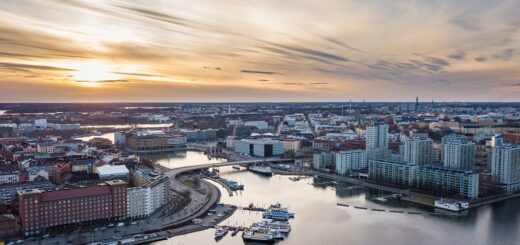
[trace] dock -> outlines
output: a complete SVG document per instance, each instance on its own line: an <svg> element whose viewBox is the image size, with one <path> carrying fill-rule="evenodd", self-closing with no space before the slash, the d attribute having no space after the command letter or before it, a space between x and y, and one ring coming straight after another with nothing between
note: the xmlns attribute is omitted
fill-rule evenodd
<svg viewBox="0 0 520 245"><path fill-rule="evenodd" d="M348 204L341 203L337 203L337 206L346 207L352 207L355 209L363 210L368 211L380 212L380 213L384 212L398 214L402 214L421 215L442 216L446 216L459 217L463 215L461 213L453 212L433 213L428 212L408 211L404 210L390 209L372 208L361 206L355 206Z"/></svg>

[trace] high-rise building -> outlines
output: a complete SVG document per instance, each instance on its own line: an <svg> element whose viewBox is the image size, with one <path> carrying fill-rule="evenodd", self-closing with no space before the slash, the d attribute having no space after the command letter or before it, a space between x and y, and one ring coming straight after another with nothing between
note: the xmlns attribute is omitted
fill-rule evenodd
<svg viewBox="0 0 520 245"><path fill-rule="evenodd" d="M425 166L423 167L419 167L417 171L417 180L416 184L418 189L424 190L445 197L452 197L468 199L474 199L478 198L479 181L478 174L472 171L465 170L459 170L443 167Z"/></svg>
<svg viewBox="0 0 520 245"><path fill-rule="evenodd" d="M476 151L476 147L474 143L469 141L465 139L451 139L443 144L443 162L445 167L457 169L464 169L469 170L473 168L475 157Z"/></svg>
<svg viewBox="0 0 520 245"><path fill-rule="evenodd" d="M313 155L313 167L316 169L324 169L328 167L333 166L335 161L334 154L333 152L323 151L321 152L315 152Z"/></svg>
<svg viewBox="0 0 520 245"><path fill-rule="evenodd" d="M491 171L495 182L499 184L504 185L506 191L510 192L515 191L520 189L520 146L518 145L503 144L495 147L492 152L491 161Z"/></svg>
<svg viewBox="0 0 520 245"><path fill-rule="evenodd" d="M381 149L388 149L388 135L389 127L386 123L379 122L367 127L365 135L366 139L366 149L368 150Z"/></svg>
<svg viewBox="0 0 520 245"><path fill-rule="evenodd" d="M336 172L342 175L348 174L350 171L363 169L367 167L367 156L365 151L361 150L351 150L347 151L342 151L335 154Z"/></svg>
<svg viewBox="0 0 520 245"><path fill-rule="evenodd" d="M433 162L433 143L432 139L428 138L423 138L416 137L410 138L405 140L404 149L404 156L403 158L405 162L411 165L416 165L420 166L431 165Z"/></svg>
<svg viewBox="0 0 520 245"><path fill-rule="evenodd" d="M410 165L403 162L396 161L382 160L369 160L368 165L369 173L369 179L383 183L388 184L399 186L415 186L416 176L418 166Z"/></svg>

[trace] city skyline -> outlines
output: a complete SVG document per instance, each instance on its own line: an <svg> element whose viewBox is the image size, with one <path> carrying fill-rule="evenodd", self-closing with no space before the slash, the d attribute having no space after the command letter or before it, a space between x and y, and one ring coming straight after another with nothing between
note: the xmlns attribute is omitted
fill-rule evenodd
<svg viewBox="0 0 520 245"><path fill-rule="evenodd" d="M514 0L494 1L377 1L373 2L351 1L329 1L325 4L314 1L283 2L275 1L158 1L151 5L145 1L0 1L0 102L232 102L357 101L413 101L417 95L423 101L520 101L520 51L518 46L520 35L520 3Z"/></svg>

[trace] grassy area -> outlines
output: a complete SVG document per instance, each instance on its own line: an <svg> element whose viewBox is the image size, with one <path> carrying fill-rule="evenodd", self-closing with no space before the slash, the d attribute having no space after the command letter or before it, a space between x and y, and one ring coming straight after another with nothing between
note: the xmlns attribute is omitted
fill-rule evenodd
<svg viewBox="0 0 520 245"><path fill-rule="evenodd" d="M180 182L187 186L191 187L193 188L198 186L198 184L196 180L191 178L188 178L180 180Z"/></svg>
<svg viewBox="0 0 520 245"><path fill-rule="evenodd" d="M417 194L415 195L403 198L404 200L408 200L412 202L418 203L429 206L434 206L434 202L436 199L431 197Z"/></svg>

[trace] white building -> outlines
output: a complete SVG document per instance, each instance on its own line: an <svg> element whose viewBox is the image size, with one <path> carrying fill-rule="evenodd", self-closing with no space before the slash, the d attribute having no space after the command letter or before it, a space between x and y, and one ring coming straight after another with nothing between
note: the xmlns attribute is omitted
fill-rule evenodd
<svg viewBox="0 0 520 245"><path fill-rule="evenodd" d="M148 181L148 183L141 187L129 188L127 190L127 217L131 219L145 218L152 214L165 205L169 202L169 197L170 181L168 177L164 176L160 177L156 177Z"/></svg>
<svg viewBox="0 0 520 245"><path fill-rule="evenodd" d="M416 165L420 166L431 165L433 162L433 143L432 139L428 138L421 138L416 137L410 138L405 140L404 149L404 154L403 158L405 162L411 165Z"/></svg>
<svg viewBox="0 0 520 245"><path fill-rule="evenodd" d="M245 124L243 125L248 126L253 126L258 128L259 129L267 129L268 127L268 123L265 121L247 121L243 123Z"/></svg>
<svg viewBox="0 0 520 245"><path fill-rule="evenodd" d="M464 169L469 170L473 168L475 157L476 152L476 148L475 144L466 140L455 139L447 142L443 145L443 162L445 167L459 169Z"/></svg>
<svg viewBox="0 0 520 245"><path fill-rule="evenodd" d="M367 127L365 135L366 141L366 149L368 150L379 149L388 149L388 133L389 127L387 124L383 123L375 123L374 125L370 126Z"/></svg>
<svg viewBox="0 0 520 245"><path fill-rule="evenodd" d="M129 175L129 171L125 165L102 165L104 166L97 167L97 172L100 178L100 179L104 180L119 179L128 179Z"/></svg>
<svg viewBox="0 0 520 245"><path fill-rule="evenodd" d="M520 146L516 145L507 145L503 144L505 145L500 145L494 148L492 152L491 167L492 174L496 183L504 185L507 191L510 192L515 191L520 189Z"/></svg>
<svg viewBox="0 0 520 245"><path fill-rule="evenodd" d="M15 172L16 173L11 173L1 174L0 177L0 184L14 183L18 183L19 181L19 173Z"/></svg>
<svg viewBox="0 0 520 245"><path fill-rule="evenodd" d="M316 169L320 169L322 170L328 167L333 166L335 161L334 154L333 152L328 152L322 151L324 152L318 152L313 154L313 167Z"/></svg>
<svg viewBox="0 0 520 245"><path fill-rule="evenodd" d="M144 218L148 216L151 212L150 188L144 187L137 187L133 188L127 188L127 217L131 219L135 219Z"/></svg>
<svg viewBox="0 0 520 245"><path fill-rule="evenodd" d="M365 151L361 150L350 150L348 151L342 151L335 154L336 172L342 175L348 174L351 170L358 170L362 169L367 168L367 155Z"/></svg>

